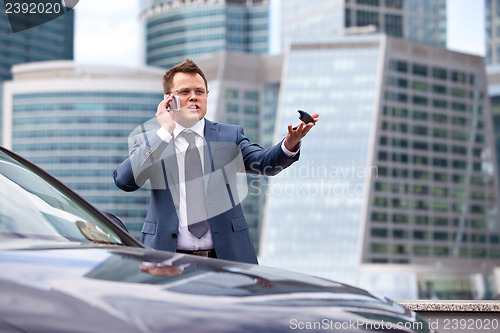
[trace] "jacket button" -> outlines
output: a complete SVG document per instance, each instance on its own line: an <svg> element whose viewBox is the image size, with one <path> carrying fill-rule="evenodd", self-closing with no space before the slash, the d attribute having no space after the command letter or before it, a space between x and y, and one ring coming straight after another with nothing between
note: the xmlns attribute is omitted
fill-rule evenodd
<svg viewBox="0 0 500 333"><path fill-rule="evenodd" d="M171 237L174 239L177 239L177 234L173 233L172 235L171 233Z"/></svg>

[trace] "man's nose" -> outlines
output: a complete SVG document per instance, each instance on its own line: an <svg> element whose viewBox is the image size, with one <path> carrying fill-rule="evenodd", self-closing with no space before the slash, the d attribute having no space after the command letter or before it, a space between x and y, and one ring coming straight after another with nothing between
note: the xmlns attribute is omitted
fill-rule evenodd
<svg viewBox="0 0 500 333"><path fill-rule="evenodd" d="M196 101L197 99L197 97L195 93L193 92L195 91L191 91L190 94L189 101Z"/></svg>

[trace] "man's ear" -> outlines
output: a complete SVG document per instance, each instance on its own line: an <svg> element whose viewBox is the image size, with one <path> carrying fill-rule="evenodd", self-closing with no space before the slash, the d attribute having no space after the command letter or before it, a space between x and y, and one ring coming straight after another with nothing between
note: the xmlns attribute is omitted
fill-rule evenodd
<svg viewBox="0 0 500 333"><path fill-rule="evenodd" d="M168 94L164 94L164 99L166 99L169 95Z"/></svg>

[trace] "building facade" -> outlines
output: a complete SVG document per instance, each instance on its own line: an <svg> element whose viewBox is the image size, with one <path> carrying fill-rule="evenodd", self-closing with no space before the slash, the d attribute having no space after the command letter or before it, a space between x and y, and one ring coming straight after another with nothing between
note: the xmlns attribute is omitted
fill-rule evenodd
<svg viewBox="0 0 500 333"><path fill-rule="evenodd" d="M72 10L53 20L38 26L19 32L13 33L10 26L9 20L4 8L0 12L0 81L11 80L11 67L16 64L34 62L53 60L69 60L73 59L74 23L74 11Z"/></svg>
<svg viewBox="0 0 500 333"><path fill-rule="evenodd" d="M58 18L41 25L26 30L13 33L3 4L0 4L0 46L0 93L1 93L3 82L12 78L11 69L13 65L24 63L53 60L73 60L74 36L74 11L70 10ZM2 142L1 121L0 119L0 145ZM2 109L1 96L0 99L0 118L1 120Z"/></svg>
<svg viewBox="0 0 500 333"><path fill-rule="evenodd" d="M291 122L297 108L320 113L322 123L304 139L300 162L285 171L284 176L270 179L261 245L260 259L263 264L301 271L358 285L397 299L427 298L488 298L498 291L492 282L493 267L500 262L500 233L498 213L498 177L483 58L381 35L338 37L328 43L293 43L285 54L285 64L277 123L278 128Z"/></svg>
<svg viewBox="0 0 500 333"><path fill-rule="evenodd" d="M485 57L487 65L497 64L500 63L500 1L496 0L485 0L484 4L485 6L485 29L486 49L486 53Z"/></svg>
<svg viewBox="0 0 500 333"><path fill-rule="evenodd" d="M140 19L143 27L144 55L146 64L168 68L189 58L195 60L223 51L260 54L268 53L269 47L268 35L269 7L268 0L192 0L188 1L170 0L151 0L142 2Z"/></svg>
<svg viewBox="0 0 500 333"><path fill-rule="evenodd" d="M117 215L123 220L133 235L138 236L148 208L149 194L146 189L127 194L119 189L113 183L113 171L129 154L131 146L131 135L141 130L141 124L153 120L158 103L163 99L162 86L163 68L132 68L77 64L70 61L55 61L17 65L13 67L13 80L5 82L3 89L3 138L4 146L27 158L58 178L99 208Z"/></svg>
<svg viewBox="0 0 500 333"><path fill-rule="evenodd" d="M446 0L328 0L319 2L312 6L307 2L296 0L281 1L281 38L284 45L288 40L305 41L313 39L318 40L327 39L333 36L343 35L357 27L373 26L375 31L384 33L390 36L402 38L413 41L442 47L446 47Z"/></svg>

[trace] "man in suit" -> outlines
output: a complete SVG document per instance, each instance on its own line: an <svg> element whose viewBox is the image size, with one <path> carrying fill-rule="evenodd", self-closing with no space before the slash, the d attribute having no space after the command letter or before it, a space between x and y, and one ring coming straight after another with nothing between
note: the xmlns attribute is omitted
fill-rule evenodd
<svg viewBox="0 0 500 333"><path fill-rule="evenodd" d="M150 206L141 233L140 241L153 248L168 251L195 254L248 263L257 263L256 255L248 230L236 189L236 173L240 171L268 175L274 175L298 160L301 140L314 125L318 118L318 114L313 114L314 121L307 124L302 122L296 127L288 126L288 133L280 143L268 149L250 142L244 135L241 126L217 123L206 119L208 86L205 75L195 63L188 59L168 70L163 79L164 99L157 108L156 119L160 127L158 130L148 131L134 136L134 145L128 158L120 164L114 173L115 184L124 191L135 191L149 180L151 188ZM190 171L195 164L201 164L201 171ZM177 97L180 105L174 109L172 100ZM200 174L204 176L191 178L191 174ZM201 186L201 190L193 190L193 186Z"/></svg>

